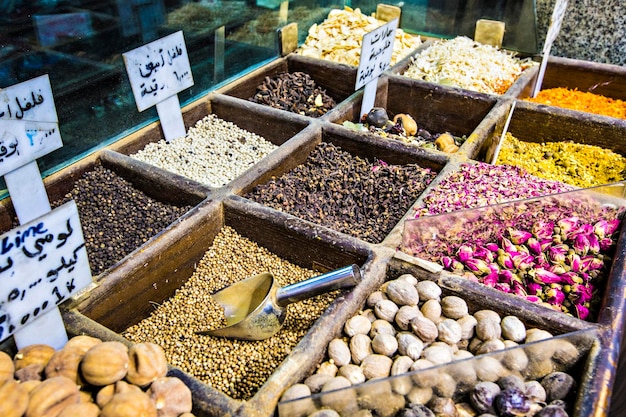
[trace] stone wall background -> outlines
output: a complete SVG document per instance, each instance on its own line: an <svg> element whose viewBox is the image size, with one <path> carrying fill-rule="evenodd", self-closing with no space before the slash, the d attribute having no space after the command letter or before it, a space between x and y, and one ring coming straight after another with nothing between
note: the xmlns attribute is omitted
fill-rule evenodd
<svg viewBox="0 0 626 417"><path fill-rule="evenodd" d="M626 0L570 0L568 6L560 32L553 45L550 55L618 65L626 65ZM536 0L538 41L540 50L543 47L555 0Z"/></svg>

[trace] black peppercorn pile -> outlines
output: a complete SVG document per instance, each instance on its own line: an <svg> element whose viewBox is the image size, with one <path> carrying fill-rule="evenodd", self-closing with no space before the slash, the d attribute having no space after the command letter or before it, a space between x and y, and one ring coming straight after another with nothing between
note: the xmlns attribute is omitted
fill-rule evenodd
<svg viewBox="0 0 626 417"><path fill-rule="evenodd" d="M245 197L278 210L283 211L307 220L373 243L380 243L411 206L437 174L433 171L414 164L402 165L390 165L378 160L373 162L352 155L329 143L321 143L313 151L305 163L279 178L273 178L267 183L256 187L249 193Z"/></svg>
<svg viewBox="0 0 626 417"><path fill-rule="evenodd" d="M109 268L146 242L193 207L189 206L178 207L165 204L147 196L127 181L110 170L99 165L87 172L75 182L73 189L61 201L53 202L52 206L57 207L72 199L76 202L80 219L92 274L97 275Z"/></svg>
<svg viewBox="0 0 626 417"><path fill-rule="evenodd" d="M249 99L250 101L279 109L312 117L320 117L336 106L335 100L327 94L325 90L317 85L315 81L308 74L301 72L283 72L271 77L266 75L263 83L257 87L257 91L254 96Z"/></svg>

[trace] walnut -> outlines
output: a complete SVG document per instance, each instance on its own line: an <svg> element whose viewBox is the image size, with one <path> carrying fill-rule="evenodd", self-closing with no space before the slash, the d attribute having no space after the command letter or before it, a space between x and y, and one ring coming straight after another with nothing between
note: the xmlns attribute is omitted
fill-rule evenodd
<svg viewBox="0 0 626 417"><path fill-rule="evenodd" d="M158 417L176 417L185 412L191 412L192 408L192 394L190 389L185 385L183 381L175 377L159 377L151 383L147 393L154 402L156 407Z"/></svg>

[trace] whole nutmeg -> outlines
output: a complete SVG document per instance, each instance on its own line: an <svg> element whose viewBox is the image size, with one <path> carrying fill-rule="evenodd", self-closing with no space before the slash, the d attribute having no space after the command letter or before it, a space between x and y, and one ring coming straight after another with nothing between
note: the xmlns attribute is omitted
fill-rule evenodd
<svg viewBox="0 0 626 417"><path fill-rule="evenodd" d="M476 384L469 396L470 402L477 411L482 414L485 413L495 413L494 401L501 391L500 387L494 382L481 381Z"/></svg>
<svg viewBox="0 0 626 417"><path fill-rule="evenodd" d="M390 372L390 376L400 375L408 372L415 360L407 356L399 356L394 359Z"/></svg>
<svg viewBox="0 0 626 417"><path fill-rule="evenodd" d="M354 385L359 384L365 381L365 375L363 374L363 370L360 366L353 364L348 364L341 367L338 372L336 376L341 376L347 379Z"/></svg>
<svg viewBox="0 0 626 417"><path fill-rule="evenodd" d="M414 305L411 306L405 305L400 307L394 318L394 321L398 327L402 330L409 330L411 322L414 318L419 317L423 315L419 308Z"/></svg>
<svg viewBox="0 0 626 417"><path fill-rule="evenodd" d="M321 391L326 393L321 399L322 405L338 411L342 414L356 409L357 403L356 393L352 390L340 390L351 386L350 381L343 377L339 376L332 379L325 384ZM330 392L332 391L338 391L336 392Z"/></svg>
<svg viewBox="0 0 626 417"><path fill-rule="evenodd" d="M437 339L438 335L438 330L436 325L432 321L425 317L415 317L411 322L411 328L412 332L418 336L421 340L427 343L431 342Z"/></svg>
<svg viewBox="0 0 626 417"><path fill-rule="evenodd" d="M78 385L82 385L79 371L79 367L85 353L81 348L74 346L65 346L53 354L45 368L44 372L47 378L58 376L64 376L72 380Z"/></svg>
<svg viewBox="0 0 626 417"><path fill-rule="evenodd" d="M505 345L502 340L498 339L491 339L481 343L473 353L476 355L484 354L496 351L505 350Z"/></svg>
<svg viewBox="0 0 626 417"><path fill-rule="evenodd" d="M476 312L473 314L477 321L483 320L490 320L499 323L501 322L501 318L499 314L493 310L486 309L484 310L480 310Z"/></svg>
<svg viewBox="0 0 626 417"><path fill-rule="evenodd" d="M385 333L376 335L372 340L371 344L373 352L379 354L391 357L393 355L397 352L398 348L398 342L395 336L390 334L383 334Z"/></svg>
<svg viewBox="0 0 626 417"><path fill-rule="evenodd" d="M148 385L159 377L164 377L168 371L168 365L164 350L157 344L149 342L133 344L128 350L129 362L128 372L125 378L131 383L143 387Z"/></svg>
<svg viewBox="0 0 626 417"><path fill-rule="evenodd" d="M408 136L414 136L417 132L417 123L410 115L401 113L396 115L393 120L394 124L400 123Z"/></svg>
<svg viewBox="0 0 626 417"><path fill-rule="evenodd" d="M475 329L477 322L476 318L472 315L467 315L457 320L461 328L462 332L462 339L468 340L473 338L475 331Z"/></svg>
<svg viewBox="0 0 626 417"><path fill-rule="evenodd" d="M15 370L17 371L31 365L39 365L43 370L56 350L52 347L46 344L32 344L19 349L14 358L14 362Z"/></svg>
<svg viewBox="0 0 626 417"><path fill-rule="evenodd" d="M6 380L13 379L15 370L15 366L13 360L10 355L3 351L0 351L0 383Z"/></svg>
<svg viewBox="0 0 626 417"><path fill-rule="evenodd" d="M420 311L423 315L428 318L433 322L438 323L442 317L442 310L441 305L438 300L431 299L422 304Z"/></svg>
<svg viewBox="0 0 626 417"><path fill-rule="evenodd" d="M384 127L389 120L388 114L384 108L380 107L373 107L367 114L365 117L365 122L369 125L374 126L379 128Z"/></svg>
<svg viewBox="0 0 626 417"><path fill-rule="evenodd" d="M398 280L403 280L407 282L411 285L416 286L418 283L418 281L413 274L405 273L396 278Z"/></svg>
<svg viewBox="0 0 626 417"><path fill-rule="evenodd" d="M154 402L156 407L157 413L159 417L176 417L185 412L191 412L193 403L191 390L185 385L183 381L175 377L159 377L152 382L147 393Z"/></svg>
<svg viewBox="0 0 626 417"><path fill-rule="evenodd" d="M72 404L63 409L57 417L74 417L78 416L83 417L98 417L100 414L100 409L97 405L93 403L88 403L82 402L80 403Z"/></svg>
<svg viewBox="0 0 626 417"><path fill-rule="evenodd" d="M419 281L415 286L418 292L420 299L424 301L433 299L439 301L442 293L441 287L433 281Z"/></svg>
<svg viewBox="0 0 626 417"><path fill-rule="evenodd" d="M62 376L58 376L44 380L30 393L29 403L24 417L57 416L63 409L72 404L79 403L80 399L79 388L74 381Z"/></svg>
<svg viewBox="0 0 626 417"><path fill-rule="evenodd" d="M441 364L448 363L452 361L452 350L448 344L442 343L433 343L426 347L423 352L421 356L425 359L435 364Z"/></svg>
<svg viewBox="0 0 626 417"><path fill-rule="evenodd" d="M360 334L366 335L370 332L372 323L368 318L361 315L356 315L347 320L344 326L344 331L347 336L351 337L355 335Z"/></svg>
<svg viewBox="0 0 626 417"><path fill-rule="evenodd" d="M308 377L304 380L304 384L308 386L312 393L318 393L326 383L334 378L333 376L326 374L313 374Z"/></svg>
<svg viewBox="0 0 626 417"><path fill-rule="evenodd" d="M336 376L338 369L337 365L333 362L329 361L325 361L319 365L316 372L319 374L325 374L333 376L333 377Z"/></svg>
<svg viewBox="0 0 626 417"><path fill-rule="evenodd" d="M372 327L370 330L369 334L372 339L380 334L385 334L395 336L396 330L393 325L394 324L382 319L378 319L372 322ZM397 318L397 313L396 316Z"/></svg>
<svg viewBox="0 0 626 417"><path fill-rule="evenodd" d="M476 325L475 331L476 337L483 341L487 341L495 339L499 339L501 336L501 330L500 321L497 322L490 319L479 319Z"/></svg>
<svg viewBox="0 0 626 417"><path fill-rule="evenodd" d="M373 307L380 301L386 299L388 299L387 295L382 291L378 290L380 291L375 291L370 294L367 299L367 304L368 306Z"/></svg>
<svg viewBox="0 0 626 417"><path fill-rule="evenodd" d="M8 379L0 382L0 415L4 417L21 417L27 409L29 401L29 392L27 388L13 379Z"/></svg>
<svg viewBox="0 0 626 417"><path fill-rule="evenodd" d="M347 343L342 339L335 338L331 341L328 346L328 355L331 360L339 367L343 366L350 363L351 357L350 349Z"/></svg>
<svg viewBox="0 0 626 417"><path fill-rule="evenodd" d="M103 387L97 392L95 400L97 405L102 408L112 399L114 395L131 391L138 392L143 392L140 387L132 384L127 383L126 381L120 380L113 384L108 385Z"/></svg>
<svg viewBox="0 0 626 417"><path fill-rule="evenodd" d="M128 348L120 342L114 341L107 341L95 345L86 352L80 365L80 370L86 382L92 385L101 386L112 384L124 378L128 372L129 364Z"/></svg>
<svg viewBox="0 0 626 417"><path fill-rule="evenodd" d="M424 348L424 342L418 337L414 334L410 332L399 332L396 337L398 342L398 350L401 355L406 356L410 358L414 361L420 358Z"/></svg>
<svg viewBox="0 0 626 417"><path fill-rule="evenodd" d="M500 323L501 327L501 333L503 338L519 343L523 342L526 337L526 328L524 324L518 317L514 316L505 316Z"/></svg>
<svg viewBox="0 0 626 417"><path fill-rule="evenodd" d="M522 390L518 388L507 388L502 391L495 400L495 407L500 416L507 417L511 417L525 415L530 411L531 403Z"/></svg>
<svg viewBox="0 0 626 417"><path fill-rule="evenodd" d="M294 384L283 393L281 397L281 402L285 402L297 399L303 399L301 400L281 405L281 413L284 412L288 415L293 416L301 416L303 417L308 415L315 411L315 406L312 400L309 398L312 394L309 387L304 384Z"/></svg>
<svg viewBox="0 0 626 417"><path fill-rule="evenodd" d="M381 319L385 320L389 322L393 322L396 314L399 309L398 305L391 300L387 299L388 300L382 300L377 303L374 307L374 311L377 317Z"/></svg>
<svg viewBox="0 0 626 417"><path fill-rule="evenodd" d="M454 319L458 319L469 314L469 310L466 302L461 298L457 296L447 296L441 299L441 307L443 315L449 318Z"/></svg>
<svg viewBox="0 0 626 417"><path fill-rule="evenodd" d="M86 335L78 335L69 339L64 348L71 347L76 347L80 349L85 353L90 349L97 344L102 343L102 340L98 338Z"/></svg>
<svg viewBox="0 0 626 417"><path fill-rule="evenodd" d="M393 363L392 359L387 356L378 354L372 354L364 358L361 364L363 371L364 376L367 380L375 378L381 378L388 377L391 371L391 367Z"/></svg>
<svg viewBox="0 0 626 417"><path fill-rule="evenodd" d="M139 416L144 417L157 417L157 409L152 399L144 392L129 391L114 395L111 399L102 409L99 417L135 417Z"/></svg>
<svg viewBox="0 0 626 417"><path fill-rule="evenodd" d="M536 402L545 402L547 397L545 390L539 381L533 380L525 382L524 391L527 396L532 400Z"/></svg>
<svg viewBox="0 0 626 417"><path fill-rule="evenodd" d="M435 415L439 417L456 417L457 413L456 408L454 401L450 398L436 397L430 401L428 405Z"/></svg>
<svg viewBox="0 0 626 417"><path fill-rule="evenodd" d="M389 299L400 306L407 305L417 305L419 301L419 295L416 287L405 280L396 279L387 283L386 292Z"/></svg>
<svg viewBox="0 0 626 417"><path fill-rule="evenodd" d="M572 394L576 388L576 383L573 377L567 373L558 371L559 372L553 372L547 375L542 379L541 384L545 390L548 403L555 400L565 400Z"/></svg>
<svg viewBox="0 0 626 417"><path fill-rule="evenodd" d="M462 329L455 319L445 319L437 325L438 331L438 339L443 342L447 343L451 345L458 343L462 337Z"/></svg>
<svg viewBox="0 0 626 417"><path fill-rule="evenodd" d="M371 345L371 340L368 335L361 334L357 334L350 339L349 345L351 354L352 362L359 365L363 359L373 353Z"/></svg>

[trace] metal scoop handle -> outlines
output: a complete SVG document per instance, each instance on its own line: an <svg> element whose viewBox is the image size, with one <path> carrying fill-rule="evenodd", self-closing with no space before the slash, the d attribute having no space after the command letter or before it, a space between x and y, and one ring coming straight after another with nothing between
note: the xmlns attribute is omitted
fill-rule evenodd
<svg viewBox="0 0 626 417"><path fill-rule="evenodd" d="M355 286L363 279L358 265L353 264L337 270L336 270L296 283L279 288L276 292L276 302L279 306L284 307L292 303L303 300L338 289Z"/></svg>

